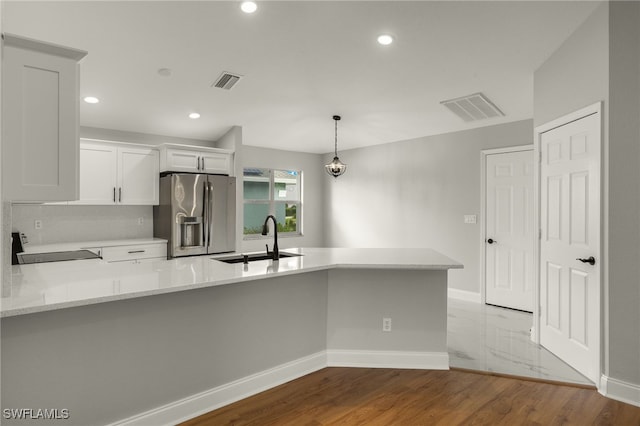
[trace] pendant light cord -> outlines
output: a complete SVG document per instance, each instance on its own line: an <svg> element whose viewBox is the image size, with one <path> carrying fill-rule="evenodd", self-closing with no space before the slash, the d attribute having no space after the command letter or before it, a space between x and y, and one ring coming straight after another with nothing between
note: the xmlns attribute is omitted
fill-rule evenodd
<svg viewBox="0 0 640 426"><path fill-rule="evenodd" d="M335 123L335 157L337 157L337 130L338 120L336 119L334 119Z"/></svg>

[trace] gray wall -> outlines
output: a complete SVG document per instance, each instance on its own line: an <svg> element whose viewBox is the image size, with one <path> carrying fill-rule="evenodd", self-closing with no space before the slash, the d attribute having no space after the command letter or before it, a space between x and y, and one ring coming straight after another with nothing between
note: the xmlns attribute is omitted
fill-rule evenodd
<svg viewBox="0 0 640 426"><path fill-rule="evenodd" d="M326 245L325 236L323 229L324 221L324 187L327 176L322 165L322 155L318 154L301 153L253 147L249 146L242 146L242 167L255 167L299 170L303 171L303 205L302 209L303 235L298 237L280 237L278 242L280 248L303 247L322 247ZM237 251L264 251L267 243L272 247L273 237L261 237L243 240Z"/></svg>
<svg viewBox="0 0 640 426"><path fill-rule="evenodd" d="M432 248L464 264L464 269L449 271L449 287L479 293L480 289L480 224L463 224L463 216L469 214L480 215L481 191L480 183L481 153L483 149L531 144L533 128L531 119L511 123L340 152L339 156L348 166L347 172L336 179L326 177L327 207L326 218L327 246L344 247L427 247ZM328 155L323 160L331 161Z"/></svg>
<svg viewBox="0 0 640 426"><path fill-rule="evenodd" d="M310 273L100 304L2 319L2 408L68 408L71 417L59 424L87 426L114 422L315 353L326 350L327 298L327 270ZM27 424L27 422L6 420L3 424Z"/></svg>
<svg viewBox="0 0 640 426"><path fill-rule="evenodd" d="M12 205L12 226L13 232L21 232L26 235L30 244L44 244L85 241L106 240L140 238L149 238L153 236L153 213L152 206L116 206L52 205ZM38 230L34 229L34 222L37 218L42 221L42 229ZM138 224L138 218L142 218L142 225Z"/></svg>
<svg viewBox="0 0 640 426"><path fill-rule="evenodd" d="M366 351L394 351L447 353L447 270L421 270L377 269L373 270L340 268L328 271L327 350ZM392 332L382 331L383 318L392 318Z"/></svg>
<svg viewBox="0 0 640 426"><path fill-rule="evenodd" d="M603 160L603 317L604 324L603 374L639 386L640 382L640 332L640 227L637 220L640 215L640 133L638 122L640 115L640 5L636 2L610 2L601 5L534 74L534 123L538 125L598 101L604 101Z"/></svg>
<svg viewBox="0 0 640 426"><path fill-rule="evenodd" d="M640 385L640 170L640 36L640 2L610 2L609 22L610 52L609 71L610 75L609 96L608 182L607 186L608 198L608 266L605 280L609 311L607 329L609 340L608 361L604 368L609 376Z"/></svg>
<svg viewBox="0 0 640 426"><path fill-rule="evenodd" d="M534 126L538 126L568 113L597 102L608 99L608 84L609 80L608 65L608 13L606 5L602 5L566 40L534 74ZM605 102L604 109L605 115L609 104Z"/></svg>

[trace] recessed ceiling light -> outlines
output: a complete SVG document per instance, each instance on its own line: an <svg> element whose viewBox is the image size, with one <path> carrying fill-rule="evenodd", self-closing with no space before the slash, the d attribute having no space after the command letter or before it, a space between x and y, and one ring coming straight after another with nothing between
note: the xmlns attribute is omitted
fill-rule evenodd
<svg viewBox="0 0 640 426"><path fill-rule="evenodd" d="M200 118L200 114L195 112L191 113L189 115L190 120L191 119L196 119Z"/></svg>
<svg viewBox="0 0 640 426"><path fill-rule="evenodd" d="M393 36L392 36L388 34L381 34L383 35L379 35L377 39L378 43L382 45L388 45L392 44L394 40Z"/></svg>
<svg viewBox="0 0 640 426"><path fill-rule="evenodd" d="M256 2L252 1L243 1L240 7L243 12L248 14L253 13L257 10L257 6Z"/></svg>
<svg viewBox="0 0 640 426"><path fill-rule="evenodd" d="M96 97L91 96L88 96L83 98L83 100L87 103L94 104L99 103L99 99Z"/></svg>

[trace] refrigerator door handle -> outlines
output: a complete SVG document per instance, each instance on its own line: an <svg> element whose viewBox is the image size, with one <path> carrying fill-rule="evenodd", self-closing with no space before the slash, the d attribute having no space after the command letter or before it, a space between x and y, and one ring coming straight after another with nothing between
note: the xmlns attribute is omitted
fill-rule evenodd
<svg viewBox="0 0 640 426"><path fill-rule="evenodd" d="M203 185L204 190L203 199L203 210L204 222L202 227L203 239L203 244L205 248L209 246L208 237L208 228L209 224L208 211L208 198L209 194L208 187L208 182L205 181Z"/></svg>
<svg viewBox="0 0 640 426"><path fill-rule="evenodd" d="M207 247L208 245L208 252L211 248L212 242L211 236L211 232L213 225L213 213L214 191L213 182L207 182L207 185L209 193L208 197L208 201L206 205L207 211L207 222L208 242Z"/></svg>

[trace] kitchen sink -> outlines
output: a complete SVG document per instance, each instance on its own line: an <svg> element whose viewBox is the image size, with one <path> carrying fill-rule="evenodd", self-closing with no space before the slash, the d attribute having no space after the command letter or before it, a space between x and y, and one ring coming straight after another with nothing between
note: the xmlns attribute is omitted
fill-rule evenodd
<svg viewBox="0 0 640 426"><path fill-rule="evenodd" d="M260 253L252 253L254 254L240 255L235 255L226 257L218 258L212 258L213 260L217 260L223 262L232 264L237 263L243 263L246 255L248 262L263 260L272 260L272 254ZM296 254L292 253L280 252L278 257L282 258L295 257L302 256L302 254Z"/></svg>

